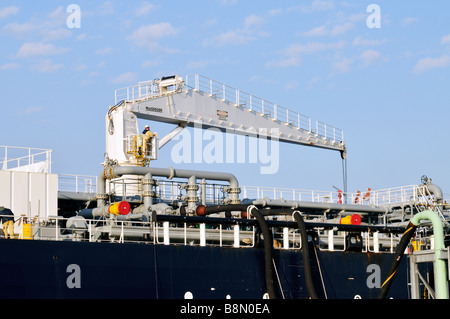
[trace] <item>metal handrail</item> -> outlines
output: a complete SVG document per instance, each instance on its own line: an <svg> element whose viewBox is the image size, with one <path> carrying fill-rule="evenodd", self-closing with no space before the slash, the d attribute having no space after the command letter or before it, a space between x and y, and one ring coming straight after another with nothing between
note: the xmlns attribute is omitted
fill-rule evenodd
<svg viewBox="0 0 450 319"><path fill-rule="evenodd" d="M3 158L0 162L0 169L5 170L24 168L25 170L26 166L41 163L45 163L45 171L51 173L51 153L54 151L49 149L34 148L24 147L10 146L0 145L0 153L3 153ZM22 153L26 151L26 155L20 155L16 153ZM15 162L18 164L14 166L8 165L13 163ZM15 155L11 155L12 151Z"/></svg>
<svg viewBox="0 0 450 319"><path fill-rule="evenodd" d="M216 97L228 102L232 103L237 106L244 107L251 111L255 112L294 127L315 133L319 136L328 139L339 142L344 141L343 130L317 120L315 128L311 124L311 118L307 116L274 103L248 93L237 89L225 84L198 74L190 74L186 76L185 85L186 89L191 89L205 92L212 96Z"/></svg>
<svg viewBox="0 0 450 319"><path fill-rule="evenodd" d="M185 79L184 86L185 91L190 89L207 93L211 96L247 109L251 111L293 127L314 133L321 137L337 142L344 141L343 130L317 120L314 127L310 117L276 104L272 102L237 89L225 84L198 74L188 74ZM115 90L115 104L123 100L130 102L134 102L158 97L162 95L156 82L154 81L145 81L133 86L130 86Z"/></svg>

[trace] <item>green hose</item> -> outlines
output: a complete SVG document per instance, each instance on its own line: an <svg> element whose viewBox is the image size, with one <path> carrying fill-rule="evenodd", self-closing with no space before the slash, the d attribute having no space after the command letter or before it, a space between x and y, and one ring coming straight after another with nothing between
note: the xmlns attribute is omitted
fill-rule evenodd
<svg viewBox="0 0 450 319"><path fill-rule="evenodd" d="M447 284L447 269L445 261L440 259L440 254L441 250L445 248L444 239L444 235L442 223L438 215L434 212L430 210L426 210L415 215L410 221L410 222L416 226L419 225L421 220L429 220L432 222L434 235L435 267L436 272L435 277L435 281L436 299L449 299L448 289Z"/></svg>

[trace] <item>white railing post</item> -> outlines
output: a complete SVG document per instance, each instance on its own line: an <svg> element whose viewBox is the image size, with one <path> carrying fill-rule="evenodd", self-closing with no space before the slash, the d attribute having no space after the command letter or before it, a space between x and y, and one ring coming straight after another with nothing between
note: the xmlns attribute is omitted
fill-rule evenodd
<svg viewBox="0 0 450 319"><path fill-rule="evenodd" d="M234 243L233 247L238 248L240 247L240 232L239 225L234 225Z"/></svg>
<svg viewBox="0 0 450 319"><path fill-rule="evenodd" d="M374 252L377 253L379 252L379 233L378 231L373 233L373 237L374 245L373 243L374 248Z"/></svg>
<svg viewBox="0 0 450 319"><path fill-rule="evenodd" d="M283 229L283 248L285 249L289 249L289 228L285 227Z"/></svg>
<svg viewBox="0 0 450 319"><path fill-rule="evenodd" d="M169 226L169 222L164 222L163 225L163 239L164 245L169 245L170 243L170 239Z"/></svg>
<svg viewBox="0 0 450 319"><path fill-rule="evenodd" d="M334 251L334 229L330 229L328 232L328 250L330 251Z"/></svg>
<svg viewBox="0 0 450 319"><path fill-rule="evenodd" d="M203 224L200 224L200 246L206 246L206 230L205 223L201 223Z"/></svg>

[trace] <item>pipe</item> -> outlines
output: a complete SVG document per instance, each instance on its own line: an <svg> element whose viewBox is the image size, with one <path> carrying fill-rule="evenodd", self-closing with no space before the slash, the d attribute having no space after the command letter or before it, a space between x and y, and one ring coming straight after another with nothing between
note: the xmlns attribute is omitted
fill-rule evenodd
<svg viewBox="0 0 450 319"><path fill-rule="evenodd" d="M144 210L146 212L148 212L149 207L153 204L154 191L152 190L152 186L154 183L154 181L150 172L149 172L144 176L143 183L143 190Z"/></svg>
<svg viewBox="0 0 450 319"><path fill-rule="evenodd" d="M395 253L387 278L383 284L379 293L378 299L383 299L385 298L394 278L402 257L406 248L414 234L415 230L419 225L421 220L431 220L434 231L435 269L436 269L435 276L436 295L438 299L448 299L447 278L447 273L445 261L440 260L440 251L445 248L442 222L437 214L430 210L426 210L415 215L410 220L408 227L404 233Z"/></svg>
<svg viewBox="0 0 450 319"><path fill-rule="evenodd" d="M305 277L307 288L309 294L312 299L318 299L317 293L316 293L312 277L312 274L309 254L309 250L308 237L305 224L303 219L300 215L298 211L293 212L293 217L297 224L299 230L300 230L302 246L303 262Z"/></svg>
<svg viewBox="0 0 450 319"><path fill-rule="evenodd" d="M239 196L240 189L238 181L235 176L229 173L211 172L206 171L188 170L168 168L141 167L137 166L120 166L114 165L112 166L107 166L99 176L97 183L97 196L99 196L106 193L106 185L105 180L117 178L127 174L134 175L145 175L149 173L153 176L158 176L170 178L176 177L183 178L190 178L195 174L196 178L212 180L228 181L230 185L229 190L230 197L232 205L240 203Z"/></svg>
<svg viewBox="0 0 450 319"><path fill-rule="evenodd" d="M274 200L266 198L258 199L252 202L255 206L274 206L285 207L294 209L298 209L302 211L313 210L331 210L352 212L369 213L387 213L391 210L387 208L374 207L366 205L341 204L318 202L299 201L285 200Z"/></svg>
<svg viewBox="0 0 450 319"><path fill-rule="evenodd" d="M105 206L105 200L107 199L106 188L106 180L103 172L100 174L99 175L97 181L97 192L96 196L97 200L97 207L101 207Z"/></svg>
<svg viewBox="0 0 450 319"><path fill-rule="evenodd" d="M223 212L228 212L237 211L246 212L249 205L241 204L230 204L228 205L207 206L201 205L197 206L196 210L196 214L199 216L205 216L211 214Z"/></svg>
<svg viewBox="0 0 450 319"><path fill-rule="evenodd" d="M125 201L120 201L122 202L115 203L107 206L103 206L91 209L84 209L79 212L78 215L83 217L87 219L92 219L98 217L107 216L108 214L112 214L117 216L130 214L131 208L131 207L129 203Z"/></svg>
<svg viewBox="0 0 450 319"><path fill-rule="evenodd" d="M430 182L427 185L428 189L432 195L434 195L435 198L437 203L440 204L443 200L443 193L440 187Z"/></svg>
<svg viewBox="0 0 450 319"><path fill-rule="evenodd" d="M445 261L440 259L440 254L442 249L445 249L444 236L443 228L441 218L433 211L429 210L425 210L415 215L410 221L413 224L417 227L420 223L421 220L430 220L433 226L435 259L434 263L435 267L435 281L436 299L449 299L448 289L447 284L447 270Z"/></svg>
<svg viewBox="0 0 450 319"><path fill-rule="evenodd" d="M188 178L188 184L186 185L187 195L188 211L190 212L194 212L198 203L199 199L197 195L197 192L199 188L196 181L196 177L197 176L193 175Z"/></svg>

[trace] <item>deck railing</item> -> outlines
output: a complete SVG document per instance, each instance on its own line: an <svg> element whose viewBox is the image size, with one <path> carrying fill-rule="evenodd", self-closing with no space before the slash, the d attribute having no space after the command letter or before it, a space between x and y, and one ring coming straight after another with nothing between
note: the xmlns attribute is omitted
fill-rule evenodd
<svg viewBox="0 0 450 319"><path fill-rule="evenodd" d="M259 97L237 89L225 84L198 74L190 74L186 76L184 84L184 90L195 90L204 92L208 94L212 97L216 97L240 107L244 107L251 111L255 112L272 119L300 129L314 133L321 137L338 142L344 141L343 130L336 127L320 121L313 123L310 117L279 105ZM154 81L145 81L135 85L117 89L115 92L115 105L121 101L135 102L162 96L158 84Z"/></svg>
<svg viewBox="0 0 450 319"><path fill-rule="evenodd" d="M6 146L0 145L0 170L16 170L21 171L34 172L51 173L51 155L54 150L46 149L34 148L10 146Z"/></svg>

